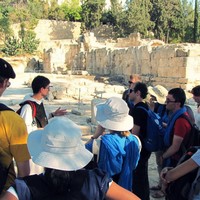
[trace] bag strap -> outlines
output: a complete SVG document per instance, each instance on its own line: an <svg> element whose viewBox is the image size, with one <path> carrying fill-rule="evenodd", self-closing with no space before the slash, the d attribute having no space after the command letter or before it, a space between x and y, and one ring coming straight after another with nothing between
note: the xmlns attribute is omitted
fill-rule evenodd
<svg viewBox="0 0 200 200"><path fill-rule="evenodd" d="M4 104L0 103L0 111L7 111L5 110L15 111Z"/></svg>
<svg viewBox="0 0 200 200"><path fill-rule="evenodd" d="M29 104L31 106L32 112L32 118L34 119L36 116L36 106L34 102L30 100L27 100L20 104L21 108L22 107L27 104Z"/></svg>
<svg viewBox="0 0 200 200"><path fill-rule="evenodd" d="M140 108L147 112L148 114L148 109L146 109L146 108L142 106L139 106L135 108Z"/></svg>
<svg viewBox="0 0 200 200"><path fill-rule="evenodd" d="M187 115L183 114L179 116L181 117L179 118L183 118L186 119L189 123L192 128L193 125L190 119Z"/></svg>
<svg viewBox="0 0 200 200"><path fill-rule="evenodd" d="M182 118L187 120L191 127L191 131L192 131L192 127L196 124L193 125L190 119L187 115L183 114L182 115L181 114L179 118ZM186 145L183 144L183 141L181 144L181 147L180 147L182 151L182 152L186 152L187 150Z"/></svg>
<svg viewBox="0 0 200 200"><path fill-rule="evenodd" d="M32 109L32 115L34 119L36 116L36 106L34 102L30 101L27 102L30 104L30 105Z"/></svg>

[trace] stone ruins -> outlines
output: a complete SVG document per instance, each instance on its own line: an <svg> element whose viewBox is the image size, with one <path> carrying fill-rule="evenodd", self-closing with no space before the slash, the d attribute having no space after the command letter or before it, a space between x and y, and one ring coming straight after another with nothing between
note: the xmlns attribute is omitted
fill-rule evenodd
<svg viewBox="0 0 200 200"><path fill-rule="evenodd" d="M152 85L162 84L164 86L168 89L174 87L181 87L187 90L200 83L199 75L200 73L200 45L188 43L180 44L165 44L159 40L141 39L140 34L136 33L131 34L128 38L111 39L113 33L112 31L105 33L105 31L103 36L97 31L81 34L80 27L80 23L60 22L45 20L40 20L35 30L36 33L41 42L38 50L43 53L40 61L34 60L30 60L25 70L29 71L31 67L30 62L37 62L38 71L41 68L44 72L51 73L94 75L107 76L112 77L116 76L121 77L126 81L128 80L130 73L141 74L143 80Z"/></svg>

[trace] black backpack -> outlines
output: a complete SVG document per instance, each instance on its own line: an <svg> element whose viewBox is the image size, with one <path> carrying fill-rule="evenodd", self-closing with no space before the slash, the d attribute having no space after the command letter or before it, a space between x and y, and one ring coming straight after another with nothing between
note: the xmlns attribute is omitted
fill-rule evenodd
<svg viewBox="0 0 200 200"><path fill-rule="evenodd" d="M1 194L7 179L8 173L10 166L8 167L4 166L4 165L1 161L2 159L1 158L5 156L5 152L4 151L1 147L0 145L0 194ZM15 112L12 109L1 103L0 104L0 112L2 111L9 110Z"/></svg>
<svg viewBox="0 0 200 200"><path fill-rule="evenodd" d="M174 181L169 184L166 191L166 200L188 200L192 187L193 182L195 181L198 174L198 172L199 168L196 169ZM195 146L197 147L192 147L188 149L186 153L182 156L177 165L178 165L189 159L199 148L200 150L200 146Z"/></svg>
<svg viewBox="0 0 200 200"><path fill-rule="evenodd" d="M188 116L184 115L181 115L181 118L183 118L187 120L190 124L191 128L190 134L188 134L188 138L187 138L185 146L185 150L186 150L191 147L194 146L200 146L200 131L196 124L192 124L191 121Z"/></svg>

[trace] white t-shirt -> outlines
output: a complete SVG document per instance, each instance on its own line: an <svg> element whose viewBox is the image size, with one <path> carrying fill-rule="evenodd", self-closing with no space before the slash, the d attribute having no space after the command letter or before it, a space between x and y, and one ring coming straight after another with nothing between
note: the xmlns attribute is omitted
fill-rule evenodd
<svg viewBox="0 0 200 200"><path fill-rule="evenodd" d="M33 123L32 113L32 109L30 105L28 104L26 104L22 107L20 115L24 120L27 127L28 133L29 133L38 129L37 126L37 122ZM29 160L30 168L30 175L38 174L43 173L44 169L44 168L40 166L33 163L32 160L32 159ZM43 101L44 100L37 100L32 97L33 94L28 94L24 97L23 102L29 100L35 102L40 105ZM48 117L47 113L46 114Z"/></svg>
<svg viewBox="0 0 200 200"><path fill-rule="evenodd" d="M20 115L24 120L26 124L28 132L29 133L35 130L37 130L37 122L33 123L32 113L32 109L30 105L28 104L26 104L22 107ZM25 96L22 102L29 100L33 102L35 102L40 105L43 101L43 99L39 100L33 98L32 95L34 94L29 94ZM46 116L48 116L48 113L46 113Z"/></svg>
<svg viewBox="0 0 200 200"><path fill-rule="evenodd" d="M195 117L195 122L199 129L200 129L200 107L198 107L195 111L194 113Z"/></svg>
<svg viewBox="0 0 200 200"><path fill-rule="evenodd" d="M192 158L200 167L200 148L192 157Z"/></svg>
<svg viewBox="0 0 200 200"><path fill-rule="evenodd" d="M195 162L200 166L200 148L192 157L192 158L194 161ZM199 194L194 196L193 199L194 200L200 200L200 192ZM198 172L198 173L200 177L200 168Z"/></svg>

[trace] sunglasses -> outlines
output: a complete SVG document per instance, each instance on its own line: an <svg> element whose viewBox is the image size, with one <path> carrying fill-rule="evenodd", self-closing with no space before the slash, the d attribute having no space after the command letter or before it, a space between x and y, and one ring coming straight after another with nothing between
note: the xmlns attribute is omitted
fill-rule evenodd
<svg viewBox="0 0 200 200"><path fill-rule="evenodd" d="M135 84L131 81L128 81L129 84Z"/></svg>
<svg viewBox="0 0 200 200"><path fill-rule="evenodd" d="M168 104L169 103L176 103L178 101L172 100L170 100L166 99L166 103Z"/></svg>
<svg viewBox="0 0 200 200"><path fill-rule="evenodd" d="M134 90L133 89L129 89L129 93L132 93Z"/></svg>

